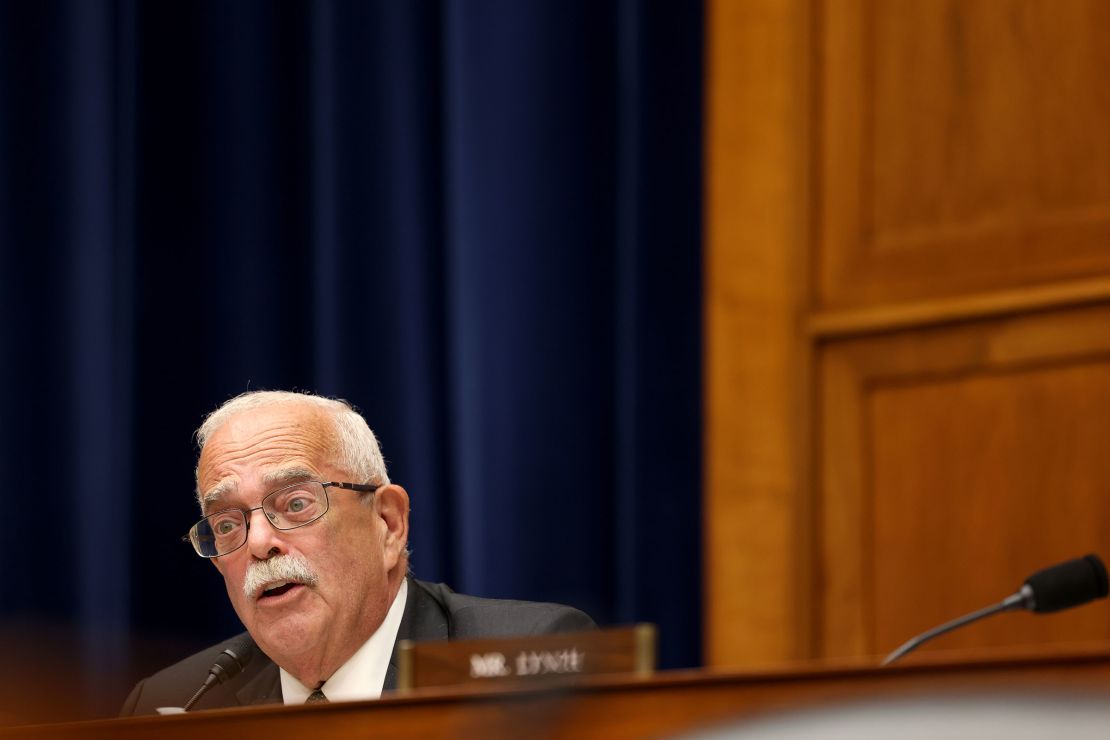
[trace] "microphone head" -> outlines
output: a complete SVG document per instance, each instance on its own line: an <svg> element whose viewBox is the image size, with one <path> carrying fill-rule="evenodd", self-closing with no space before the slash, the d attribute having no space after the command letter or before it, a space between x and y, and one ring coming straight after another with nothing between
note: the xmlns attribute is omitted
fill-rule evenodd
<svg viewBox="0 0 1110 740"><path fill-rule="evenodd" d="M217 683L221 684L239 675L253 657L256 650L255 642L248 634L244 633L227 644L224 650L219 654L210 670L210 674L216 677Z"/></svg>
<svg viewBox="0 0 1110 740"><path fill-rule="evenodd" d="M1025 585L1030 587L1033 593L1031 610L1038 613L1048 613L1080 605L1107 596L1110 585L1106 568L1101 559L1094 553L1035 572L1025 581Z"/></svg>

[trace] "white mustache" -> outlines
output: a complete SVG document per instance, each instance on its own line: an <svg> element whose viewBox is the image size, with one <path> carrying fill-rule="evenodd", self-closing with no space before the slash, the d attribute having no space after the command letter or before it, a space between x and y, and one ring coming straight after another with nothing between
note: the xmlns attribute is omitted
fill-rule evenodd
<svg viewBox="0 0 1110 740"><path fill-rule="evenodd" d="M243 586L243 593L248 598L255 599L266 585L280 581L290 581L312 586L317 584L318 576L307 559L298 555L289 554L276 556L264 561L252 562L248 567Z"/></svg>

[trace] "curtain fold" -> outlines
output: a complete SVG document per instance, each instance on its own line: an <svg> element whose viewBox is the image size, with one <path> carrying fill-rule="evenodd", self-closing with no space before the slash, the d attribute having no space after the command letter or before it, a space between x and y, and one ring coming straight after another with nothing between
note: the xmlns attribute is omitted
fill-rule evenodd
<svg viewBox="0 0 1110 740"><path fill-rule="evenodd" d="M361 409L381 440L392 478L411 493L413 566L416 574L480 595L563 601L584 608L603 624L657 621L665 668L700 662L701 91L702 13L698 3L313 2L159 3L137 0L0 3L0 380L3 384L0 460L11 522L0 541L0 558L20 564L0 594L0 627L44 619L67 627L76 638L89 713L113 712L129 683L182 650L203 646L239 628L216 573L178 540L194 520L192 431L215 404L249 388L299 388L347 398Z"/></svg>

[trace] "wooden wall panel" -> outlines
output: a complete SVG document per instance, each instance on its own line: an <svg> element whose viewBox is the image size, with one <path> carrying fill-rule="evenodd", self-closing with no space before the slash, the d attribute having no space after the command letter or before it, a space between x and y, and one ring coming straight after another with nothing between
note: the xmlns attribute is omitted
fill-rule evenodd
<svg viewBox="0 0 1110 740"><path fill-rule="evenodd" d="M1097 0L1007 2L1003 0L846 0L823 4L821 88L823 130L821 240L819 245L820 301L826 309L909 301L1110 273L1110 100L1104 81L1110 77L1110 4Z"/></svg>
<svg viewBox="0 0 1110 740"><path fill-rule="evenodd" d="M759 664L809 654L812 538L808 505L807 406L811 346L798 329L807 304L808 190L807 5L804 0L753 0L709 3L707 72L710 84L706 154L716 165L708 167L705 264L706 398L705 531L705 651L708 662L720 665Z"/></svg>
<svg viewBox="0 0 1110 740"><path fill-rule="evenodd" d="M1098 306L831 343L822 354L824 484L819 493L823 506L825 583L822 656L874 654L891 650L911 635L1007 596L1035 569L1092 551L1110 554L1110 502L1104 494L1110 472L1110 307ZM937 647L1000 645L1110 638L1110 603L1051 617L1006 616L943 640Z"/></svg>

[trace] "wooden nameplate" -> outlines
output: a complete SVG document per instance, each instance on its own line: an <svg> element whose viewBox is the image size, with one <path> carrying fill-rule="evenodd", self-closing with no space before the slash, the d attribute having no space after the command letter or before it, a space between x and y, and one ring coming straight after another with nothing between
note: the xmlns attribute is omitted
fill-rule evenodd
<svg viewBox="0 0 1110 740"><path fill-rule="evenodd" d="M492 685L505 682L565 681L583 675L610 674L630 674L649 677L654 670L656 659L656 627L651 624L639 624L634 626L582 632L462 641L417 643L405 639L398 645L398 691L406 691L417 688L469 685Z"/></svg>

